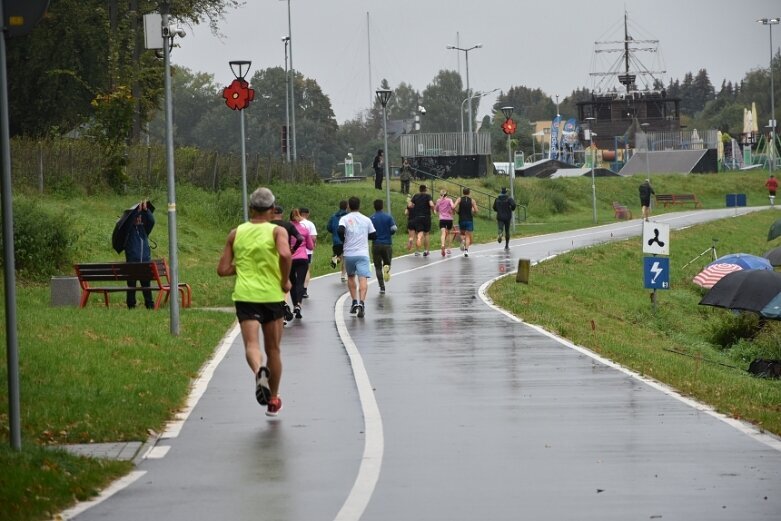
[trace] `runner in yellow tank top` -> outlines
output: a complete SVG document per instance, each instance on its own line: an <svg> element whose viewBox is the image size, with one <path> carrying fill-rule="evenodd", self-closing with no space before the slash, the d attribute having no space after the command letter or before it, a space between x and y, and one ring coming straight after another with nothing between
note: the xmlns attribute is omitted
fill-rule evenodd
<svg viewBox="0 0 781 521"><path fill-rule="evenodd" d="M245 347L246 359L255 377L255 392L257 401L262 405L267 405L267 416L276 416L282 408L279 391L282 369L280 346L283 327L282 320L284 313L284 295L290 288L289 274L291 266L291 255L287 230L271 223L275 199L273 193L266 188L261 187L254 191L250 198L250 221L240 225L229 233L217 270L220 276L236 276L233 297ZM263 366L260 350L259 329L262 329L267 363Z"/></svg>

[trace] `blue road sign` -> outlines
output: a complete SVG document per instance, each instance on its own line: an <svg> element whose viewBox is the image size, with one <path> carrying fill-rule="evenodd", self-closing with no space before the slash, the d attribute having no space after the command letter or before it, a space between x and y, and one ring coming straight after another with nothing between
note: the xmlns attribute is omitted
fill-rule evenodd
<svg viewBox="0 0 781 521"><path fill-rule="evenodd" d="M644 287L647 289L670 289L669 282L669 257L644 257Z"/></svg>

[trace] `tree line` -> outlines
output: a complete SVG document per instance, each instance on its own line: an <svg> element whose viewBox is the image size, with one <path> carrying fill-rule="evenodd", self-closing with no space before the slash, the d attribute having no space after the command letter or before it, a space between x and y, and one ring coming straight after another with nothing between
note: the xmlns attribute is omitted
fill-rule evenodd
<svg viewBox="0 0 781 521"><path fill-rule="evenodd" d="M126 182L127 146L147 140L162 142L163 62L153 51L143 49L143 14L157 10L159 2L148 0L52 0L47 16L30 35L8 40L9 93L12 135L34 138L72 135L90 138L103 149L105 177L116 188ZM322 177L331 175L349 151L367 170L377 149L382 148L382 108L378 100L353 118L338 125L329 98L316 81L297 70L293 78L298 160L311 162ZM716 128L737 137L743 129L743 110L755 102L761 119L767 122L770 111L770 77L767 68L748 71L740 81L723 80L717 92L704 68L656 87L681 100L682 123L690 128ZM196 147L226 153L240 153L238 113L225 108L220 87L212 75L174 66L172 77L175 145ZM463 103L468 94L457 71L440 70L422 91L405 82L393 87L384 79L380 85L394 93L387 107L388 120L396 123L392 128L411 127L419 105L426 105L426 114L421 117L421 132L455 132L461 129ZM256 93L255 100L245 112L247 152L282 160L282 129L285 124L285 71L279 66L256 71L248 80ZM490 115L472 126L491 133L496 157L505 157L506 137L501 133L502 106L513 106L519 132L514 136L515 146L529 154L532 150L530 122L552 119L557 107L547 92L527 86L511 86L500 93ZM215 31L223 14L242 3L238 0L179 0L172 4L172 16L189 24L210 24ZM559 111L564 118L577 117L576 102L590 99L589 88L576 88L559 102ZM776 98L781 100L781 53L773 56ZM391 164L400 163L398 135L392 134L387 155ZM473 113L477 114L481 98L472 99Z"/></svg>

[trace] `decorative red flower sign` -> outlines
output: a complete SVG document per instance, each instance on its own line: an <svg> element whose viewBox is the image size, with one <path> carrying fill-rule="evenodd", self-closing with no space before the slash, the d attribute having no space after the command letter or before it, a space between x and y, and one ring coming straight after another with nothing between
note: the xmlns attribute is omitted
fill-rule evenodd
<svg viewBox="0 0 781 521"><path fill-rule="evenodd" d="M251 101L253 101L255 93L254 89L249 88L248 82L242 78L237 78L227 87L223 91L223 97L226 101L226 105L233 110L242 110L248 107Z"/></svg>
<svg viewBox="0 0 781 521"><path fill-rule="evenodd" d="M502 124L502 129L504 133L510 135L515 133L517 128L517 125L513 119L509 118Z"/></svg>

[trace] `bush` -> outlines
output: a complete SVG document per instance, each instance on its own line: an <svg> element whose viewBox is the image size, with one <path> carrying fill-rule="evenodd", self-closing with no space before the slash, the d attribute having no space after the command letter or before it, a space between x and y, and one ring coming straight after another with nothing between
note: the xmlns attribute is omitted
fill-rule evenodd
<svg viewBox="0 0 781 521"><path fill-rule="evenodd" d="M742 313L723 313L721 317L709 326L708 336L710 342L724 349L728 349L742 340L749 340L754 338L760 331L760 322L758 316L753 313L740 312Z"/></svg>
<svg viewBox="0 0 781 521"><path fill-rule="evenodd" d="M15 267L19 279L34 281L43 281L58 273L72 262L73 250L79 235L73 231L73 222L66 213L56 215L43 209L40 204L23 199L14 202L14 233Z"/></svg>

